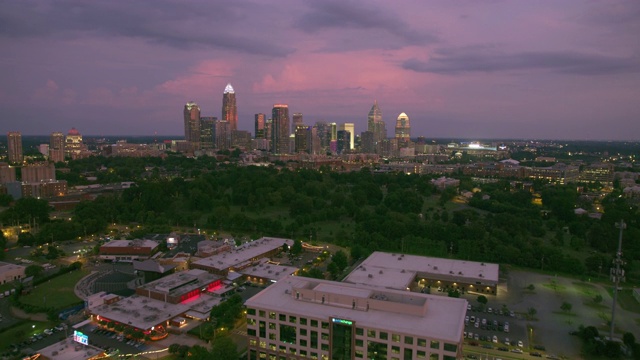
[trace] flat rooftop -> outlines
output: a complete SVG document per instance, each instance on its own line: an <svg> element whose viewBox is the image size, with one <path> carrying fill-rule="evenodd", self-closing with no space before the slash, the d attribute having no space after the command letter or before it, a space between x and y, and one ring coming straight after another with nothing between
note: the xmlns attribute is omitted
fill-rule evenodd
<svg viewBox="0 0 640 360"><path fill-rule="evenodd" d="M189 306L181 304L172 304L136 295L130 297L121 299L120 301L107 305L100 305L92 309L92 312L102 317L144 330L173 318L189 310Z"/></svg>
<svg viewBox="0 0 640 360"><path fill-rule="evenodd" d="M337 318L353 321L359 326L382 329L392 332L426 337L457 344L461 340L467 304L465 299L452 298L390 289L373 288L358 284L351 284L293 276L290 276L270 286L245 302L246 307L282 312L321 319Z"/></svg>
<svg viewBox="0 0 640 360"><path fill-rule="evenodd" d="M6 262L1 262L0 260L0 273L7 271L18 269L25 269L26 267L22 265L15 264Z"/></svg>
<svg viewBox="0 0 640 360"><path fill-rule="evenodd" d="M349 274L344 281L350 283L367 284L373 286L406 289L411 280L417 276L433 279L458 282L490 284L497 285L499 278L499 264L419 256L395 253L374 252Z"/></svg>
<svg viewBox="0 0 640 360"><path fill-rule="evenodd" d="M277 265L270 263L265 259L255 266L249 267L239 271L243 275L253 277L258 277L266 279L271 280L277 281L290 275L295 273L298 269L298 268L290 266Z"/></svg>
<svg viewBox="0 0 640 360"><path fill-rule="evenodd" d="M73 341L73 334L70 337L39 350L38 353L49 359L64 360L84 360L104 353L104 350L93 346L89 346Z"/></svg>
<svg viewBox="0 0 640 360"><path fill-rule="evenodd" d="M221 270L242 264L262 256L266 253L280 248L285 244L292 245L293 241L289 239L264 237L254 241L245 243L240 246L234 248L230 251L218 254L199 260L193 263L198 265Z"/></svg>
<svg viewBox="0 0 640 360"><path fill-rule="evenodd" d="M146 239L136 239L134 240L112 240L100 247L115 248L140 247L156 248L159 244L155 241Z"/></svg>
<svg viewBox="0 0 640 360"><path fill-rule="evenodd" d="M187 271L175 273L143 285L139 287L146 290L169 294L182 294L205 286L217 280L221 280L221 277L209 273L203 270L196 269L192 269Z"/></svg>

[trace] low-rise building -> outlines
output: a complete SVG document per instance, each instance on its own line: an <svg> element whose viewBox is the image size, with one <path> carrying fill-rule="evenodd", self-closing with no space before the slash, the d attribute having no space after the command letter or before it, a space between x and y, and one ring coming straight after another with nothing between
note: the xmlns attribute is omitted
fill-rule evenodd
<svg viewBox="0 0 640 360"><path fill-rule="evenodd" d="M26 267L21 265L14 264L5 262L0 262L0 283L3 284L17 280L25 278L25 271Z"/></svg>
<svg viewBox="0 0 640 360"><path fill-rule="evenodd" d="M163 301L173 304L185 302L197 297L204 292L212 291L222 286L222 277L211 274L203 270L195 269L183 272L175 273L138 287L136 290L137 295Z"/></svg>
<svg viewBox="0 0 640 360"><path fill-rule="evenodd" d="M277 358L304 358L328 360L375 359L456 359L462 357L463 332L467 301L462 299L416 293L399 290L370 287L365 285L343 283L292 276L275 283L247 301L247 333L249 342L248 359Z"/></svg>
<svg viewBox="0 0 640 360"><path fill-rule="evenodd" d="M151 240L145 240L138 239L134 240L113 240L99 247L99 256L102 260L118 262L132 262L133 260L148 259L158 250L158 243Z"/></svg>

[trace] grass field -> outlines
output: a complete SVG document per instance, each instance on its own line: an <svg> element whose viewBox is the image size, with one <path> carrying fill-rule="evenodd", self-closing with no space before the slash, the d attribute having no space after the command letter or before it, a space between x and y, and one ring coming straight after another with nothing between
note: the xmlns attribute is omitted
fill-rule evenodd
<svg viewBox="0 0 640 360"><path fill-rule="evenodd" d="M75 304L81 300L74 294L74 286L79 280L88 274L88 271L78 270L62 275L42 284L37 285L29 294L20 297L20 302L31 305L52 307L56 309L60 309Z"/></svg>
<svg viewBox="0 0 640 360"><path fill-rule="evenodd" d="M618 292L617 300L619 305L625 310L640 314L640 303L634 298L630 289L626 289ZM608 289L612 297L613 295L613 287Z"/></svg>
<svg viewBox="0 0 640 360"><path fill-rule="evenodd" d="M46 328L50 328L56 325L56 323L50 322L40 322L25 320L22 324L18 325L0 333L0 351L7 349L10 345L14 343L18 343L24 340L37 333L42 333Z"/></svg>

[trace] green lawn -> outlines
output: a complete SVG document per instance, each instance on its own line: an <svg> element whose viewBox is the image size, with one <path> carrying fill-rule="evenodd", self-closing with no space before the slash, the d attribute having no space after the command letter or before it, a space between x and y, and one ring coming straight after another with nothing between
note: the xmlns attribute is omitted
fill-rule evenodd
<svg viewBox="0 0 640 360"><path fill-rule="evenodd" d="M12 344L21 342L33 335L37 333L42 333L46 328L50 328L56 325L56 323L50 322L39 322L27 320L18 325L0 333L0 351L8 348Z"/></svg>
<svg viewBox="0 0 640 360"><path fill-rule="evenodd" d="M20 302L31 305L52 307L58 309L73 305L81 300L74 294L74 286L78 281L90 272L82 270L76 270L53 279L49 281L38 285L29 294L20 297Z"/></svg>
<svg viewBox="0 0 640 360"><path fill-rule="evenodd" d="M625 310L640 314L640 303L634 298L630 289L625 289L618 292L617 301L620 306ZM613 296L613 286L607 290L609 290L611 296Z"/></svg>

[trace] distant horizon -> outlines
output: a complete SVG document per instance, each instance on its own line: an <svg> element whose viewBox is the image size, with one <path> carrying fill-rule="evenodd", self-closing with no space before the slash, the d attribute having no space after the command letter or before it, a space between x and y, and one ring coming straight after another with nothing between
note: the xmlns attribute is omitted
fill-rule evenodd
<svg viewBox="0 0 640 360"><path fill-rule="evenodd" d="M253 0L222 2L195 0L186 8L183 1L139 2L59 0L0 2L0 65L0 134L14 129L30 135L75 127L82 132L123 136L131 134L181 134L184 128L183 107L189 100L199 104L202 116L222 117L223 91L231 83L237 100L238 128L253 132L254 113L265 113L269 118L273 104L288 104L290 113L302 112L305 123L325 122L354 123L357 135L367 128L367 113L377 100L390 136L400 112L409 115L412 132L430 138L477 138L512 139L581 139L587 141L640 141L640 41L640 1L517 1L405 2L324 0L320 1L281 0L274 4Z"/></svg>
<svg viewBox="0 0 640 360"><path fill-rule="evenodd" d="M570 142L593 142L640 143L640 139L632 140L597 139L578 139L526 138L475 138L467 137L445 136L439 136L437 137L425 137L425 140L450 140L479 141L479 142L486 141L550 141L561 142L565 141ZM143 135L139 134L121 135L100 135L88 134L86 135L81 133L82 137L95 138L134 138L143 137L147 138L160 137L173 140L184 140L184 135L169 135L157 134ZM41 137L46 138L50 137L50 134L21 134L23 138L26 137ZM0 136L5 143L7 138L6 134ZM415 141L420 135L418 136L411 136L412 141ZM389 136L388 139L392 139L394 137ZM15 132L19 130L11 130ZM360 134L356 134L358 137Z"/></svg>

